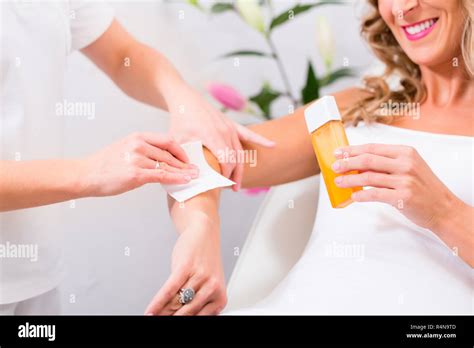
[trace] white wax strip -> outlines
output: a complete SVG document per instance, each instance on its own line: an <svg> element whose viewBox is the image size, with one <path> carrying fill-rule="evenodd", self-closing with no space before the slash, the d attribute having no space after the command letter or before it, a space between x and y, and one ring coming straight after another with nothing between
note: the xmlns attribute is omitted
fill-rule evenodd
<svg viewBox="0 0 474 348"><path fill-rule="evenodd" d="M234 182L226 178L218 173L213 169L209 165L205 159L201 141L195 141L180 145L182 146L188 157L191 163L195 165L199 168L199 174L198 178L191 180L188 184L170 185L162 185L168 194L178 202L182 202L199 194L216 188L229 186L235 184Z"/></svg>

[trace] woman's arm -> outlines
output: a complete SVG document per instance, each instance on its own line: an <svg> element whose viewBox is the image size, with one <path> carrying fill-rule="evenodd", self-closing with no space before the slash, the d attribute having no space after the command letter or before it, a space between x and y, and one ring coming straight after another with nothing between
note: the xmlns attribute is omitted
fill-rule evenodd
<svg viewBox="0 0 474 348"><path fill-rule="evenodd" d="M225 287L220 258L220 246L217 242L219 231L218 207L219 189L215 189L193 197L181 205L172 199L169 200L171 216L180 236L178 242L183 238L182 244L188 244L187 239L191 239L194 231L201 237L193 246L186 249L178 247L173 254L173 263L171 276L147 307L147 314L169 315L174 314L216 314L225 304ZM254 151L254 155L248 154L242 158L254 158L256 161L246 161L244 165L242 187L270 186L297 180L317 174L319 170L304 118L304 106L293 114L274 120L253 126L252 130L275 142L276 146L271 149L243 141L242 145L245 151ZM214 292L206 291L188 305L180 306L176 299L176 295L180 288L191 285L199 295L201 284L194 286L197 269L199 269L200 279L208 279ZM357 89L350 89L334 95L341 109L347 107L365 94ZM221 172L222 161L225 157L218 159L208 150L204 149L206 159L214 170ZM175 266L175 264L186 264L186 267ZM208 305L202 306L208 300Z"/></svg>
<svg viewBox="0 0 474 348"><path fill-rule="evenodd" d="M152 315L208 315L217 314L225 307L226 301L225 280L220 256L219 219L218 210L220 189L215 189L200 194L181 204L169 197L170 214L179 236L172 255L171 275L149 304L145 313ZM243 186L247 187L279 184L316 174L318 169L304 121L303 109L299 109L292 115L251 127L257 132L276 142L276 146L272 149L253 145L243 142L244 151L254 151L255 161L247 161L244 165ZM190 304L182 306L177 299L179 289L192 286L197 295ZM204 148L205 159L213 169L221 173L221 163L208 149Z"/></svg>
<svg viewBox="0 0 474 348"><path fill-rule="evenodd" d="M172 253L171 268L171 276L159 291L146 309L145 313L151 315L216 315L226 306L226 293L224 273L221 260L218 205L220 190L216 189L201 194L181 204L170 197L168 198L170 214L178 231L178 239ZM180 289L192 287L196 294L195 298L185 306L180 305L177 295ZM220 170L219 163L209 150L205 149L206 158L211 166L216 170Z"/></svg>

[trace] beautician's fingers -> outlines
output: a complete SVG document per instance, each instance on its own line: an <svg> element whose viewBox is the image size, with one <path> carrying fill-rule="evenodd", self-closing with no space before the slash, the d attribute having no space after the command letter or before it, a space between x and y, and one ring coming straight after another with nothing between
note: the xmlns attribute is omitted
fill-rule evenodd
<svg viewBox="0 0 474 348"><path fill-rule="evenodd" d="M142 155L135 155L131 156L130 161L136 168L151 169L155 168L156 166L156 161L154 161L149 158Z"/></svg>
<svg viewBox="0 0 474 348"><path fill-rule="evenodd" d="M143 152L146 156L153 160L166 163L174 167L184 169L191 169L189 168L198 169L195 165L188 163L183 162L179 160L166 150L163 150L155 146L151 145L147 143L144 147Z"/></svg>
<svg viewBox="0 0 474 348"><path fill-rule="evenodd" d="M182 169L170 166L170 165L164 162L159 162L159 166L157 166L157 161L149 158L142 155L135 155L130 160L136 168L149 169L160 169L168 172L191 176L191 178L196 178L198 175L198 171L194 169Z"/></svg>
<svg viewBox="0 0 474 348"><path fill-rule="evenodd" d="M382 156L364 153L360 155L343 159L340 159L334 162L331 167L337 173L343 173L354 170L365 171L373 171L390 173L397 172L397 162L393 159Z"/></svg>
<svg viewBox="0 0 474 348"><path fill-rule="evenodd" d="M153 182L157 182L166 184L169 183L186 183L190 181L186 177L193 179L198 178L199 174L198 169L181 169L173 167L163 162L159 162L159 167L157 167L157 161L149 159L148 157L140 156L133 156L135 157L131 160L135 166L139 168L146 169L146 171L142 172L144 176L140 179L143 180L143 184ZM156 171L162 171L157 173ZM167 173L172 175L165 174Z"/></svg>
<svg viewBox="0 0 474 348"><path fill-rule="evenodd" d="M178 271L172 273L169 278L163 286L158 292L152 300L146 309L145 314L151 314L156 315L160 313L167 304L174 299L176 295L179 291L188 278L188 273L184 271L179 273Z"/></svg>
<svg viewBox="0 0 474 348"><path fill-rule="evenodd" d="M159 165L159 169L161 169L170 173L174 173L184 175L188 175L193 179L197 178L199 176L199 172L197 168L196 169L192 168L188 169L182 169L171 166L168 164L160 161ZM156 166L156 162L152 160L154 166L148 169L157 169Z"/></svg>
<svg viewBox="0 0 474 348"><path fill-rule="evenodd" d="M353 174L341 175L335 178L334 182L338 187L345 188L363 186L369 186L383 188L396 188L400 180L399 178L393 175L388 174L369 171L365 171L367 172L357 174Z"/></svg>
<svg viewBox="0 0 474 348"><path fill-rule="evenodd" d="M255 132L244 126L240 124L236 123L234 123L238 133L239 139L246 142L252 143L266 147L273 147L277 144L276 143Z"/></svg>
<svg viewBox="0 0 474 348"><path fill-rule="evenodd" d="M167 151L179 160L188 164L189 160L185 152L179 144L169 135L158 134L156 133L145 132L140 134L147 143L154 146Z"/></svg>
<svg viewBox="0 0 474 348"><path fill-rule="evenodd" d="M160 169L143 169L140 171L139 178L142 182L142 184L150 183L173 184L185 184L192 180L191 174L183 173L174 173L158 168Z"/></svg>
<svg viewBox="0 0 474 348"><path fill-rule="evenodd" d="M380 202L389 204L396 207L401 198L397 196L397 191L393 189L381 188L371 188L369 189L363 190L352 193L351 198L356 202Z"/></svg>
<svg viewBox="0 0 474 348"><path fill-rule="evenodd" d="M401 153L408 150L409 146L397 145L385 144L367 143L369 144L347 146L339 148L335 150L334 154L336 158L344 158L362 155L363 154L371 154L375 155L388 157L393 158L398 158Z"/></svg>

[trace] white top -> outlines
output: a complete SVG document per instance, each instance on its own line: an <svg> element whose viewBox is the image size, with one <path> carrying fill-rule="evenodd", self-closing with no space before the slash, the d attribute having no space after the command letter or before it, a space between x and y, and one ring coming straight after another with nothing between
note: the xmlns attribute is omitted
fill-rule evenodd
<svg viewBox="0 0 474 348"><path fill-rule="evenodd" d="M56 104L64 102L62 95L67 55L73 50L81 49L96 40L109 26L113 18L112 10L100 3L78 1L0 2L0 69L0 160L26 160L56 158L62 158L63 118L56 114ZM0 213L0 304L16 302L39 295L57 286L62 276L61 251L61 232L68 227L61 222L61 205L49 206L4 213ZM37 260L28 254L21 257L15 257L14 250L37 250Z"/></svg>
<svg viewBox="0 0 474 348"><path fill-rule="evenodd" d="M226 313L231 314L473 314L474 271L458 257L432 232L416 225L406 218L394 207L381 203L354 203L343 209L332 208L322 179L318 208L313 233L301 258L285 278L268 297L254 307ZM411 130L380 124L366 126L362 124L355 128L347 129L348 138L351 145L370 143L404 144L415 147L441 181L458 197L473 206L473 164L474 138L465 136L444 135Z"/></svg>

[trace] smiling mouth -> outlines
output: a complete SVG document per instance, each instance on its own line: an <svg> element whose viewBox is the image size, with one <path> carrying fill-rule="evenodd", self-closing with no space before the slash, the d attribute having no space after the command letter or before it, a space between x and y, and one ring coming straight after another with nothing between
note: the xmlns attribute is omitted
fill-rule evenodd
<svg viewBox="0 0 474 348"><path fill-rule="evenodd" d="M409 40L418 40L428 35L434 28L438 20L438 18L433 18L431 19L430 19L415 23L410 25L404 26L402 26L404 32Z"/></svg>

